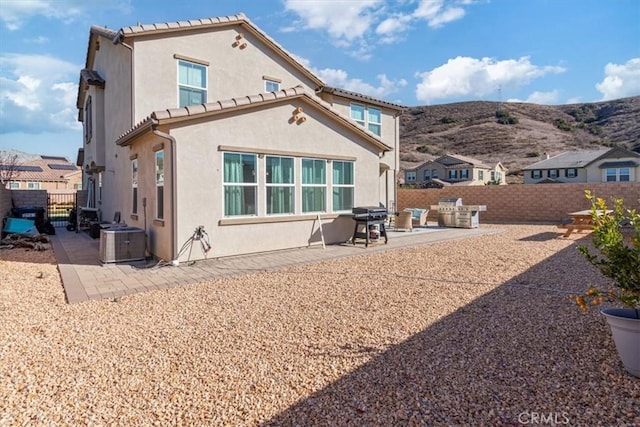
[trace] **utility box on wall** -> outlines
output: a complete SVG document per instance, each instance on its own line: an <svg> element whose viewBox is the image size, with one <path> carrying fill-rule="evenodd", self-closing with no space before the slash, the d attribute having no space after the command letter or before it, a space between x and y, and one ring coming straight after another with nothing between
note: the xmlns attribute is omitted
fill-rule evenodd
<svg viewBox="0 0 640 427"><path fill-rule="evenodd" d="M145 233L143 229L132 227L120 227L111 229L104 229L100 231L100 261L103 263L111 263L142 260L145 258Z"/></svg>

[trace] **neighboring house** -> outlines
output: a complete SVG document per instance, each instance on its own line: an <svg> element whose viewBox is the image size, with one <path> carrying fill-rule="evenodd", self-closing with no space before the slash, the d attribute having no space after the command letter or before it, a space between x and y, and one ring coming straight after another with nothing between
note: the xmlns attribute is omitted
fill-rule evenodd
<svg viewBox="0 0 640 427"><path fill-rule="evenodd" d="M530 165L523 168L525 184L548 183L603 182L640 182L640 154L618 147L595 150L566 152Z"/></svg>
<svg viewBox="0 0 640 427"><path fill-rule="evenodd" d="M419 184L428 187L440 187L448 185L463 185L467 186L478 185L483 185L491 183L503 185L506 185L506 170L500 162L493 164L488 164L476 159L459 155L447 154L433 160L429 160L413 168L404 170L404 184Z"/></svg>
<svg viewBox="0 0 640 427"><path fill-rule="evenodd" d="M110 218L118 211L129 226L144 228L149 236L149 251L155 256L172 262L305 246L321 241L319 218L325 243L344 242L353 234L352 207L390 205L396 200L396 181L399 164L399 116L404 107L351 92L325 86L319 78L241 14L233 16L192 21L125 27L117 31L95 26L90 31L85 68L81 71L77 105L84 130L84 145L79 153L93 205L100 209L103 218ZM208 255L200 251L197 240L202 225L213 245Z"/></svg>
<svg viewBox="0 0 640 427"><path fill-rule="evenodd" d="M80 168L63 157L51 156L38 156L40 158L10 166L13 170L10 181L6 184L6 188L12 189L29 190L47 190L48 192L65 191L72 191L82 189L82 172Z"/></svg>

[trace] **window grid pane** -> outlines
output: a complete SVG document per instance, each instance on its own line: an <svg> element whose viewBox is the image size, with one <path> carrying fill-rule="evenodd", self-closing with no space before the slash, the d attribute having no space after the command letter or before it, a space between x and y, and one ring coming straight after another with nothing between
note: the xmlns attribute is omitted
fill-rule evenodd
<svg viewBox="0 0 640 427"><path fill-rule="evenodd" d="M266 185L267 215L282 214L294 214L294 159L290 157L286 157L266 156Z"/></svg>
<svg viewBox="0 0 640 427"><path fill-rule="evenodd" d="M254 154L232 153L224 153L223 158L224 205L224 212L225 216L237 216L256 215L257 197L257 156Z"/></svg>

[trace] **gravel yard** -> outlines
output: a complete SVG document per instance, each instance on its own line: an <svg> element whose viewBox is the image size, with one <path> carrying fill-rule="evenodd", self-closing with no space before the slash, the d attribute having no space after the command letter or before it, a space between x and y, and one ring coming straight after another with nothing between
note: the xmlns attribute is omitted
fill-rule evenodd
<svg viewBox="0 0 640 427"><path fill-rule="evenodd" d="M52 251L0 250L0 425L197 425L462 425L510 426L527 425L640 426L640 381L625 373L616 353L605 319L594 310L583 314L568 297L568 293L585 291L589 283L601 282L598 275L576 250L576 244L590 241L578 233L564 240L552 225L499 226L501 233L337 260L127 296L119 300L67 304Z"/></svg>

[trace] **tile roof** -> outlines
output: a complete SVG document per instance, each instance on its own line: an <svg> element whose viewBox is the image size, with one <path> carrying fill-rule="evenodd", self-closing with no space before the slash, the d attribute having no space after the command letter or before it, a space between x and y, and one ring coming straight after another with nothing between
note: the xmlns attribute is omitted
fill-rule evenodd
<svg viewBox="0 0 640 427"><path fill-rule="evenodd" d="M363 101L372 104L396 110L401 112L407 109L408 107L382 100L371 97L370 96L338 88L327 86L323 86L316 91L322 93L335 94L350 99Z"/></svg>
<svg viewBox="0 0 640 427"><path fill-rule="evenodd" d="M72 163L68 162L66 158L46 156L41 156L41 158L19 164L19 168L28 169L28 170L17 171L11 180L22 181L66 181L69 175L81 172L80 168Z"/></svg>
<svg viewBox="0 0 640 427"><path fill-rule="evenodd" d="M200 117L212 115L225 111L237 111L250 106L275 102L287 99L303 98L318 107L322 111L355 131L364 135L375 145L384 151L390 151L391 147L385 144L376 135L344 116L335 111L330 105L313 94L307 93L301 85L275 92L263 93L185 107L154 111L150 115L123 134L115 141L119 145L126 145L139 134L146 132L162 122L169 123L195 117Z"/></svg>
<svg viewBox="0 0 640 427"><path fill-rule="evenodd" d="M100 75L97 71L87 69L83 69L80 74L81 80L85 82L89 85L94 85L99 87L104 88L105 84L105 81Z"/></svg>

